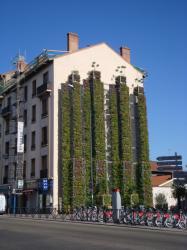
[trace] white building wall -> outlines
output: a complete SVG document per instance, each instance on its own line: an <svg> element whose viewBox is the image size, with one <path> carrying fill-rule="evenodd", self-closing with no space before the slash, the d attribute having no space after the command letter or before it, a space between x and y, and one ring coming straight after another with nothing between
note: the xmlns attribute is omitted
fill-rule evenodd
<svg viewBox="0 0 187 250"><path fill-rule="evenodd" d="M165 195L167 201L168 207L169 209L171 206L175 206L177 204L177 200L173 197L172 192L172 188L170 187L153 187L153 205L155 208L156 202L156 196L161 193L161 194Z"/></svg>
<svg viewBox="0 0 187 250"><path fill-rule="evenodd" d="M61 87L61 84L66 82L70 74L74 71L78 71L80 76L81 84L83 80L88 78L88 72L93 70L92 65L93 61L100 66L95 69L101 72L101 80L104 84L105 89L109 89L109 84L115 84L115 76L120 75L116 70L118 66L126 66L124 74L127 80L127 84L130 89L130 93L133 93L133 88L139 85L143 87L143 84L137 81L137 79L142 79L142 73L135 69L132 65L128 63L119 55L108 46L104 43L90 47L76 51L78 52L65 54L54 59L54 86L52 99L53 105L52 110L54 111L53 116L53 147L53 151L54 181L54 206L57 206L58 202L58 145L58 91Z"/></svg>

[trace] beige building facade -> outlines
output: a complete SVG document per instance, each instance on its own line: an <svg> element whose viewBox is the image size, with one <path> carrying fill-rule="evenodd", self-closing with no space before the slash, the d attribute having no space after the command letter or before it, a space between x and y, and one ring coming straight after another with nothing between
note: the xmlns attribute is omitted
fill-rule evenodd
<svg viewBox="0 0 187 250"><path fill-rule="evenodd" d="M130 94L133 93L135 87L139 86L143 88L143 79L146 73L130 64L130 50L126 48L121 49L121 54L116 52L105 43L99 44L81 49L79 49L78 39L78 35L73 33L68 33L68 46L66 52L49 51L45 51L37 57L29 64L24 66L19 74L15 71L9 79L5 79L7 74L1 74L1 81L2 85L0 102L1 104L1 114L0 119L1 135L0 140L1 144L0 173L0 191L8 194L10 207L12 206L12 190L17 188L15 183L18 179L17 175L19 166L17 166L18 161L16 149L17 147L17 108L18 104L17 87L19 83L19 120L24 122L24 152L21 156L22 173L24 181L24 187L20 195L17 195L17 206L24 207L48 207L59 208L58 190L59 186L58 180L59 170L59 156L58 152L59 148L58 142L59 130L58 124L59 108L59 91L62 84L67 82L68 76L75 71L79 73L80 77L80 84L88 77L88 73L94 69L101 72L101 80L104 84L105 91L109 90L109 85L115 83L115 77L119 74L126 77L126 83L129 88ZM43 180L47 180L47 191L43 189Z"/></svg>

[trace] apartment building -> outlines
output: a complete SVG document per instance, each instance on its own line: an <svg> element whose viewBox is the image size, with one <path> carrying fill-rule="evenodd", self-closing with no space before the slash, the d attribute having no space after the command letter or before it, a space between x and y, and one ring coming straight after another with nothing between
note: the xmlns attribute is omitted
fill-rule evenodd
<svg viewBox="0 0 187 250"><path fill-rule="evenodd" d="M130 64L130 50L125 47L121 47L119 55L105 43L98 44L79 49L79 38L77 34L68 33L67 40L67 52L45 50L30 63L26 65L22 57L18 57L17 70L10 73L1 74L1 96L0 101L1 105L0 128L1 128L0 191L8 194L10 207L14 196L17 200L17 207L36 207L43 208L48 207L61 208L65 204L70 207L73 201L81 192L85 194L81 201L75 205L86 205L86 192L91 196L92 203L97 201L92 197L96 194L98 173L101 161L103 162L103 176L107 181L105 193L112 191L108 186L108 180L113 182L113 188L117 185L114 180L121 172L117 171L114 175L116 166L115 161L112 157L111 146L111 135L112 127L108 123L113 114L112 107L112 95L117 101L114 107L120 106L121 111L116 113L118 124L124 124L121 115L123 110L121 104L123 90L115 86L127 86L129 99L127 106L129 110L127 116L130 132L129 136L131 142L129 147L131 158L124 156L119 159L120 165L119 169L123 168L125 174L130 171L131 179L138 183L139 179L148 181L146 185L139 184L140 196L146 198L150 176L150 167L145 164L148 160L148 140L147 133L146 110L144 106L145 116L143 121L138 113L141 108L136 107L144 97L143 82L146 72ZM18 121L24 122L23 137L24 143L24 153L18 154L17 149L17 129ZM103 110L101 116L96 119L97 102L102 91L101 105ZM96 137L98 120L102 125L100 132L100 140L104 142L101 148ZM89 119L89 143L85 138L85 119ZM126 152L126 146L122 146L123 137L118 136L119 150ZM87 93L89 94L90 108L86 109L87 105L83 103ZM89 144L90 156L86 159L84 144ZM139 140L142 136L146 137L142 143L146 146L141 148ZM19 189L18 183L21 179L24 186ZM76 156L78 148L81 148L80 157ZM141 133L141 124L145 126L145 131ZM102 86L97 95L96 86ZM145 148L147 156L143 157L143 148ZM74 130L81 124L79 133ZM128 182L125 178L125 183L119 184L124 187ZM125 132L120 132L126 141ZM71 192L66 190L72 184ZM103 150L103 156L98 154ZM139 168L139 175L135 174ZM96 80L99 85L94 85ZM89 118L84 114L90 114ZM123 176L119 183L123 182ZM67 117L65 111L69 112ZM130 169L127 167L130 162ZM80 144L76 143L79 139ZM88 86L88 92L85 91Z"/></svg>

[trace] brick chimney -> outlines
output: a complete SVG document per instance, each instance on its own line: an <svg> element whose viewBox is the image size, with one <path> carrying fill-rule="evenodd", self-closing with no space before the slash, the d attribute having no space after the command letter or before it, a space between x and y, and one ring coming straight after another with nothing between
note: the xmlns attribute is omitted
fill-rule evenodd
<svg viewBox="0 0 187 250"><path fill-rule="evenodd" d="M123 59L129 63L130 63L130 48L126 47L120 47L120 54L123 58Z"/></svg>
<svg viewBox="0 0 187 250"><path fill-rule="evenodd" d="M68 34L67 32L67 51L72 52L74 52L78 50L79 48L79 39L78 34L69 32Z"/></svg>

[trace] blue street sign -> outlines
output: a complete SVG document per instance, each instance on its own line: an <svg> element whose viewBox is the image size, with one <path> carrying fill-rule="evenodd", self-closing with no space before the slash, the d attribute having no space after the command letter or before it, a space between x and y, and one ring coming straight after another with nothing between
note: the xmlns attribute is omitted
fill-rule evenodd
<svg viewBox="0 0 187 250"><path fill-rule="evenodd" d="M39 189L43 191L48 191L49 189L49 183L48 179L41 179L39 182Z"/></svg>
<svg viewBox="0 0 187 250"><path fill-rule="evenodd" d="M42 183L42 187L43 191L47 191L49 187L48 183L48 179L43 179L42 181L43 181Z"/></svg>

